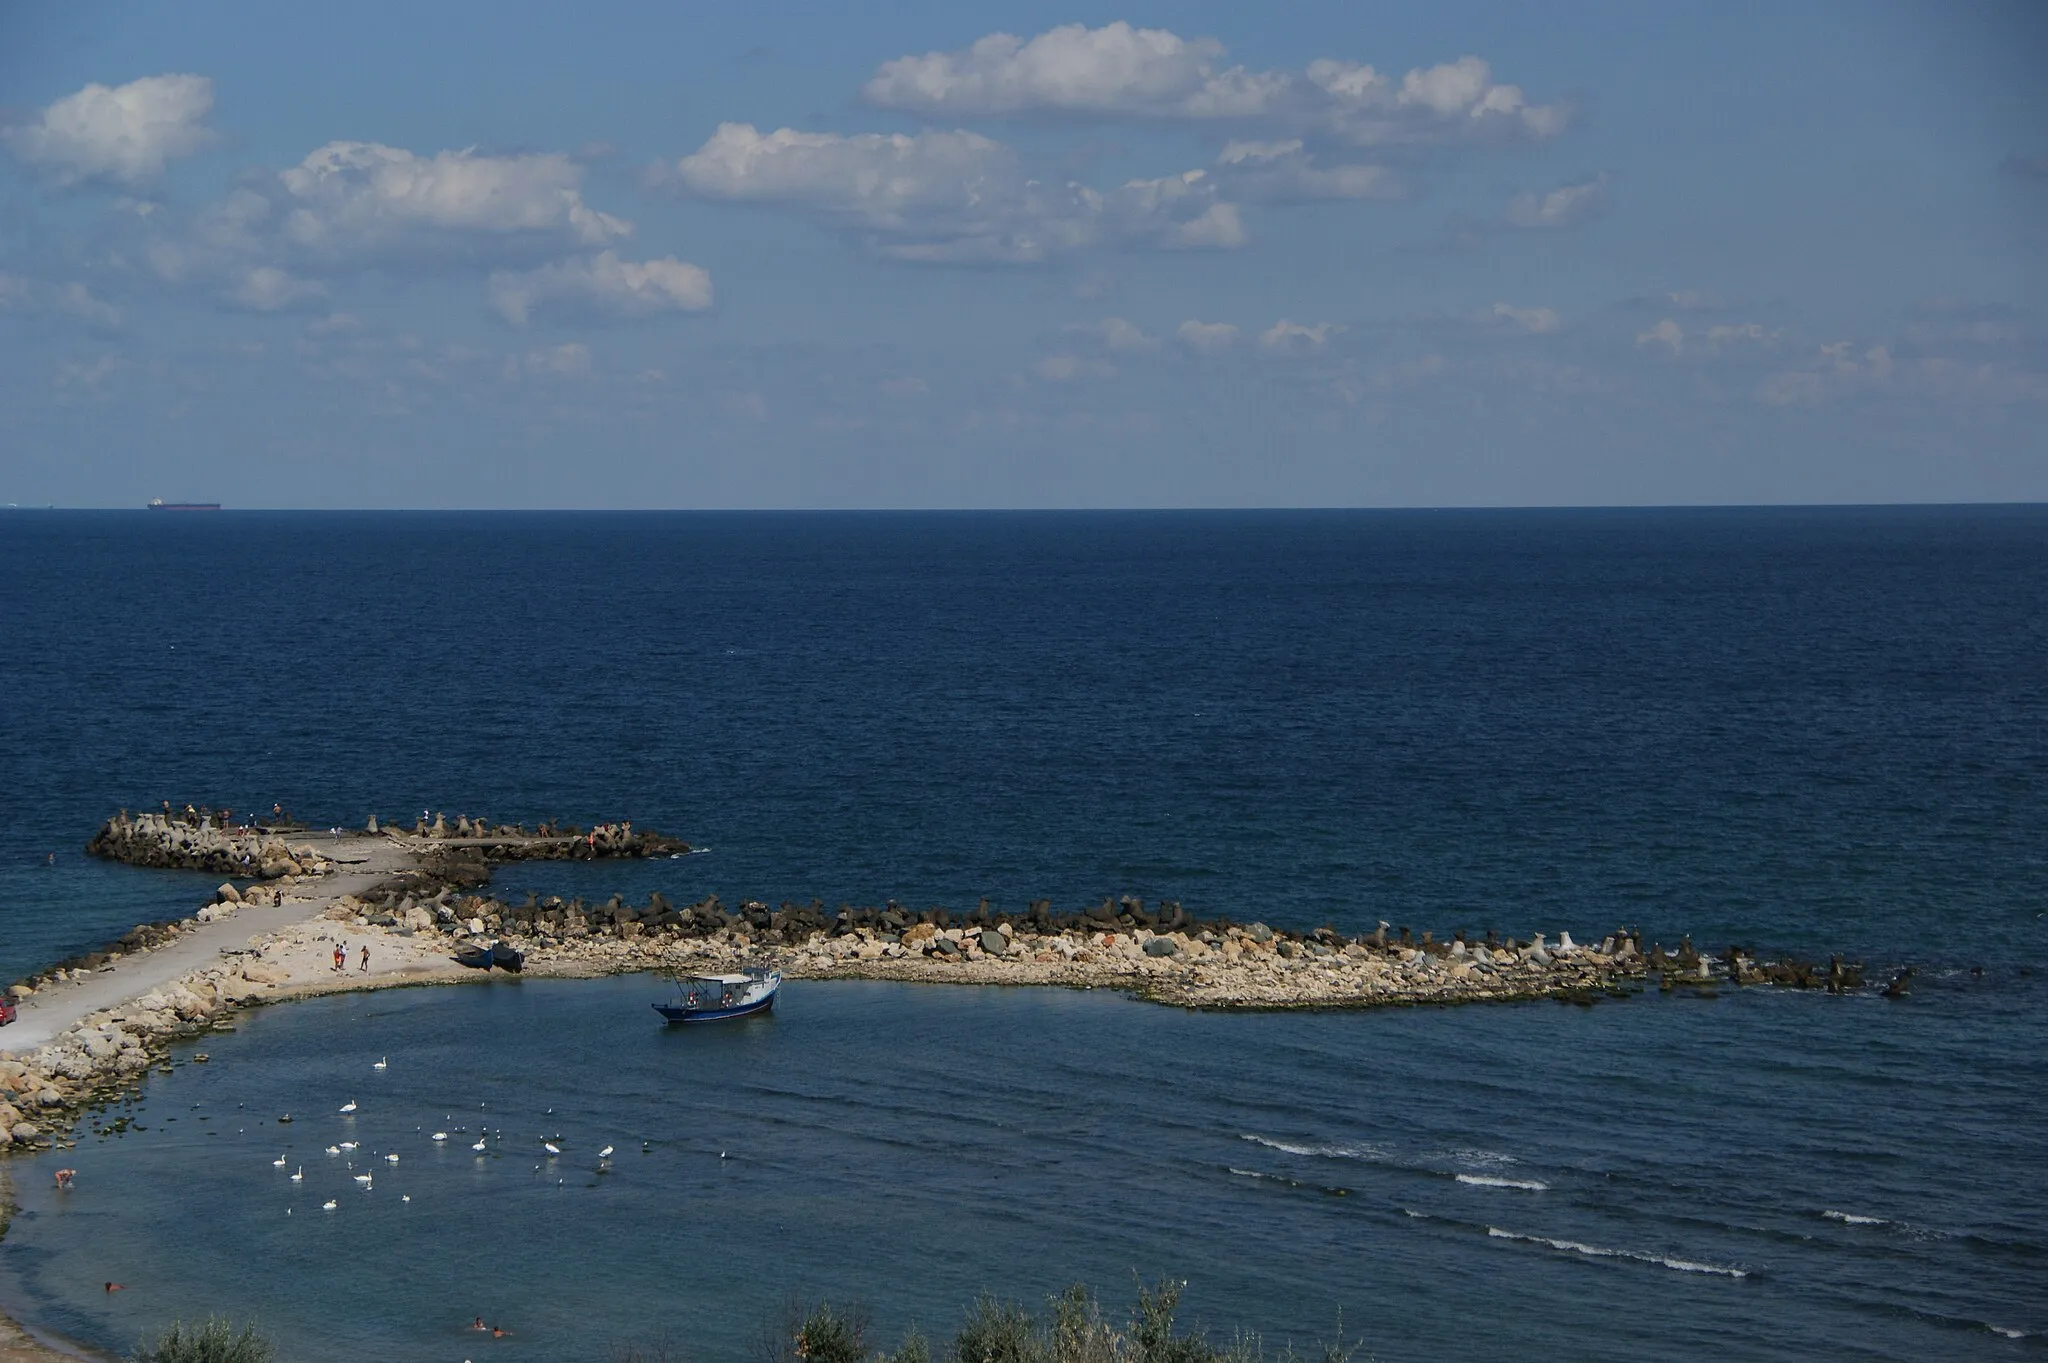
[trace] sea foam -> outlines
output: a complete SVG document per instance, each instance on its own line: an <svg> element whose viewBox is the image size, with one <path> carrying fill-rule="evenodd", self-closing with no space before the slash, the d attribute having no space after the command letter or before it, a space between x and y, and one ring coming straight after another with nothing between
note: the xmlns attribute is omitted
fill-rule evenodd
<svg viewBox="0 0 2048 1363"><path fill-rule="evenodd" d="M1648 1253L1588 1245L1580 1242L1528 1235L1487 1226L1488 1237L1538 1244L1559 1250L1597 1258L1623 1258L1656 1265L1676 1271L1717 1275L1740 1279L1749 1276L1747 1270L1738 1269Z"/></svg>

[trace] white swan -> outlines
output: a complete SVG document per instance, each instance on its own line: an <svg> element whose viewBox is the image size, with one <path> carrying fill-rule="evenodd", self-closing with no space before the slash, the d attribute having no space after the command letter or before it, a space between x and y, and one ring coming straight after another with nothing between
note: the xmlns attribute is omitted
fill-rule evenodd
<svg viewBox="0 0 2048 1363"><path fill-rule="evenodd" d="M385 1156L386 1161L393 1164L399 1163L399 1155L395 1153L390 1153Z"/></svg>
<svg viewBox="0 0 2048 1363"><path fill-rule="evenodd" d="M285 1156L281 1154L277 1159L272 1162L273 1168L282 1168L286 1166L287 1161Z"/></svg>
<svg viewBox="0 0 2048 1363"><path fill-rule="evenodd" d="M331 1212L337 1208L337 1200L331 1199L323 1203L322 1210Z"/></svg>
<svg viewBox="0 0 2048 1363"><path fill-rule="evenodd" d="M475 1151L481 1153L486 1149L486 1142L483 1138L479 1138L479 1140L473 1144L471 1148Z"/></svg>
<svg viewBox="0 0 2048 1363"><path fill-rule="evenodd" d="M609 1144L598 1152L599 1158L609 1158L613 1153L614 1147Z"/></svg>
<svg viewBox="0 0 2048 1363"><path fill-rule="evenodd" d="M330 1156L339 1156L341 1152L340 1148L334 1144L326 1147L325 1153Z"/></svg>
<svg viewBox="0 0 2048 1363"><path fill-rule="evenodd" d="M290 1176L291 1181L296 1182L303 1181L303 1169L302 1166Z"/></svg>
<svg viewBox="0 0 2048 1363"><path fill-rule="evenodd" d="M557 1145L550 1141L543 1141L544 1148L550 1156L555 1156L561 1153L560 1149Z"/></svg>
<svg viewBox="0 0 2048 1363"><path fill-rule="evenodd" d="M409 1203L411 1199L409 1195L401 1195L401 1201L404 1203Z"/></svg>
<svg viewBox="0 0 2048 1363"><path fill-rule="evenodd" d="M355 1181L359 1184L365 1186L366 1189L373 1184L373 1176L368 1173L355 1176Z"/></svg>
<svg viewBox="0 0 2048 1363"><path fill-rule="evenodd" d="M447 1132L443 1131L436 1131L431 1138L436 1143L445 1142L449 1139Z"/></svg>
<svg viewBox="0 0 2048 1363"><path fill-rule="evenodd" d="M359 1147L356 1141L339 1142L339 1149L343 1151L352 1151Z"/></svg>
<svg viewBox="0 0 2048 1363"><path fill-rule="evenodd" d="M385 1071L388 1067L388 1056L374 1063L372 1069L378 1071Z"/></svg>
<svg viewBox="0 0 2048 1363"><path fill-rule="evenodd" d="M357 1109L357 1104L355 1100L351 1099L337 1110L343 1114L349 1114L354 1113Z"/></svg>

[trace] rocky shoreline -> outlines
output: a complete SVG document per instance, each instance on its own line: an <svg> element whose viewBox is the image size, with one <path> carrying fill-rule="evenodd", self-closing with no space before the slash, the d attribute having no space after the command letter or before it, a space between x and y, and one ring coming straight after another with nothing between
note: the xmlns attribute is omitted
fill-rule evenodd
<svg viewBox="0 0 2048 1363"><path fill-rule="evenodd" d="M479 892L477 857L668 855L683 844L619 824L579 833L490 828L470 819L422 821L409 837L372 824L359 834L329 833L328 846L235 847L238 837L153 815L119 816L93 839L95 852L137 864L194 866L212 857L249 855L276 877L240 887L228 881L186 921L140 926L107 951L85 954L10 986L12 998L62 1005L65 990L255 907L307 900L310 915L113 1006L94 1009L24 1055L0 1049L0 1150L66 1144L82 1117L97 1131L118 1131L126 1120L100 1121L152 1069L167 1065L172 1043L229 1026L238 1009L339 990L476 981L489 975L456 964L457 951L502 940L523 952L526 974L583 978L631 972L694 973L773 965L791 979L856 979L1121 990L1140 1000L1204 1010L1348 1009L1549 999L1582 1004L1658 986L1709 993L1721 986L1771 984L1845 992L1865 987L1856 966L1759 959L1734 947L1710 958L1685 941L1672 953L1622 928L1592 944L1539 932L1520 938L1415 935L1406 926L1348 938L1328 927L1307 931L1192 917L1177 903L1113 897L1079 912L1057 912L1043 899L1019 913L933 909L745 903L730 908L714 898L679 908L657 893L644 904L530 896L516 905ZM358 892L320 896L317 885L366 845L388 853L395 840L405 853Z"/></svg>

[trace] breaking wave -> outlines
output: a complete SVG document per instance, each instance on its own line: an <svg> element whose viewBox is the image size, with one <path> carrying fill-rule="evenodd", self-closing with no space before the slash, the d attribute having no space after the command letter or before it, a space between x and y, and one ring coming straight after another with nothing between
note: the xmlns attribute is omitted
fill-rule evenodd
<svg viewBox="0 0 2048 1363"><path fill-rule="evenodd" d="M1488 1175L1459 1173L1454 1176L1456 1182L1476 1186L1533 1191L1549 1191L1550 1184L1532 1179L1513 1179Z"/></svg>
<svg viewBox="0 0 2048 1363"><path fill-rule="evenodd" d="M1746 1270L1641 1252L1593 1246L1578 1242L1523 1234L1487 1226L1488 1237L1543 1245L1554 1249L1596 1258L1618 1258L1653 1264L1677 1271L1708 1274L1740 1279L1750 1276Z"/></svg>

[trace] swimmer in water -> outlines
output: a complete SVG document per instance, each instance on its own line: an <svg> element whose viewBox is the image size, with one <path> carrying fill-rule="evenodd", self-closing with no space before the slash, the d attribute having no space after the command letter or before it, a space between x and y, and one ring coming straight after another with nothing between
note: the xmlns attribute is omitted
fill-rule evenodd
<svg viewBox="0 0 2048 1363"><path fill-rule="evenodd" d="M491 1332L493 1338L503 1338L508 1336L510 1332L500 1327L492 1327Z"/></svg>
<svg viewBox="0 0 2048 1363"><path fill-rule="evenodd" d="M125 1285L111 1281L107 1281L104 1285L104 1292L111 1293L125 1289Z"/></svg>
<svg viewBox="0 0 2048 1363"><path fill-rule="evenodd" d="M474 1320L472 1328L477 1331L481 1332L487 1330L488 1328L479 1314Z"/></svg>
<svg viewBox="0 0 2048 1363"><path fill-rule="evenodd" d="M61 1190L72 1188L76 1173L74 1169L64 1168L55 1171L55 1187Z"/></svg>

